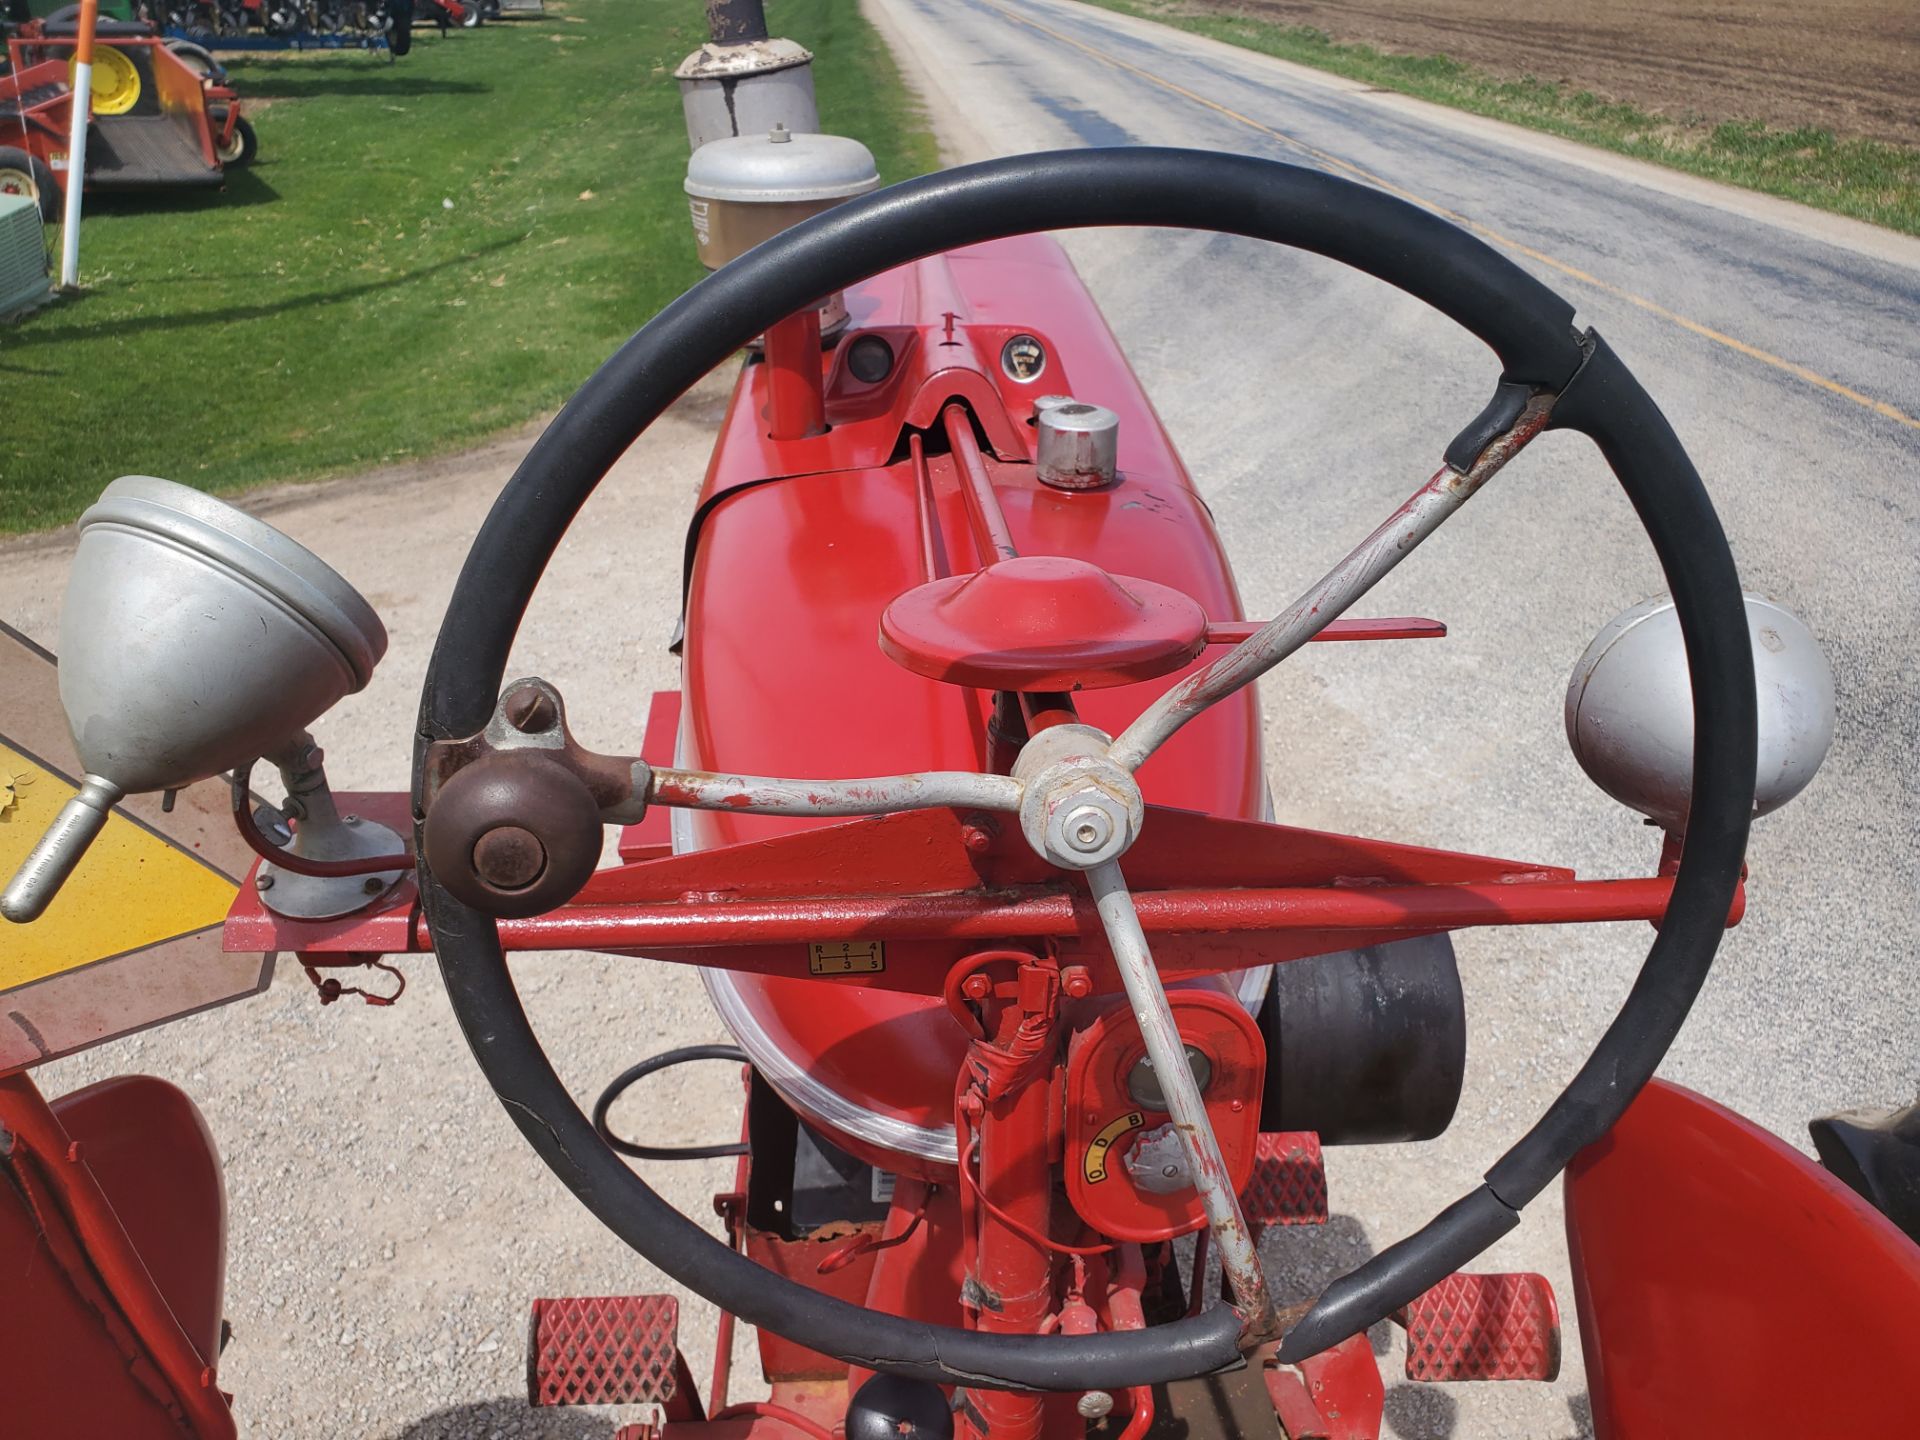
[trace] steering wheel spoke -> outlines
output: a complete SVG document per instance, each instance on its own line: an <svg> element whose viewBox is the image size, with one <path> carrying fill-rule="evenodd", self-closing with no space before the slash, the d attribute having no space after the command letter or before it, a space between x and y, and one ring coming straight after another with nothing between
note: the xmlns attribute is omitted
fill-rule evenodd
<svg viewBox="0 0 1920 1440"><path fill-rule="evenodd" d="M654 767L647 793L649 803L674 807L793 817L861 817L913 810L966 809L995 812L1018 812L1023 786L1010 776L958 771L941 771L847 780L800 780Z"/></svg>
<svg viewBox="0 0 1920 1440"><path fill-rule="evenodd" d="M1228 653L1165 693L1123 731L1110 750L1113 760L1127 770L1135 770L1185 724L1214 704L1262 676L1322 633L1422 543L1547 426L1555 395L1541 390L1526 401L1512 424L1487 444L1464 470L1444 463L1426 483L1340 561L1270 621Z"/></svg>
<svg viewBox="0 0 1920 1440"><path fill-rule="evenodd" d="M1088 871L1087 877L1114 962L1120 974L1202 1206L1213 1242L1244 1322L1244 1343L1260 1344L1277 1336L1279 1322L1253 1235L1244 1216L1151 951L1118 862L1108 861Z"/></svg>

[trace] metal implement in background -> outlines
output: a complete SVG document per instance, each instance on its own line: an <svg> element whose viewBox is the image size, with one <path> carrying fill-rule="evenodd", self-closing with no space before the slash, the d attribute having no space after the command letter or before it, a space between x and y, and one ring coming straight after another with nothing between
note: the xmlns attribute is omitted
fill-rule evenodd
<svg viewBox="0 0 1920 1440"><path fill-rule="evenodd" d="M69 136L77 117L86 115L75 94L79 21L55 16L20 26L7 40L9 67L0 67L0 147L22 152L50 223L65 205L71 207L74 190L219 188L229 170L251 163L258 147L242 100L199 47L170 42L139 25L116 25L99 33L92 53L104 72L119 80L106 103L92 104L84 155L75 156ZM77 238L77 225L67 226L62 248Z"/></svg>
<svg viewBox="0 0 1920 1440"><path fill-rule="evenodd" d="M47 254L38 197L31 193L7 194L5 179L0 178L0 323L7 323L49 301L52 295ZM31 174L22 185L23 192L33 189Z"/></svg>

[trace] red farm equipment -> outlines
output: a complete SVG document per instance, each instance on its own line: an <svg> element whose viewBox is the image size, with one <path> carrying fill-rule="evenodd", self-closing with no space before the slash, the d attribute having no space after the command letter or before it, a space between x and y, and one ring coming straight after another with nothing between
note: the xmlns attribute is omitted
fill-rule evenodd
<svg viewBox="0 0 1920 1440"><path fill-rule="evenodd" d="M220 187L227 167L250 164L258 145L235 91L188 55L184 57L143 23L102 20L98 33L86 183L88 191ZM0 76L0 193L37 193L45 219L55 219L66 183L72 102L69 68L75 41L73 22L56 18L28 23L8 43L9 70Z"/></svg>
<svg viewBox="0 0 1920 1440"><path fill-rule="evenodd" d="M1915 1117L1829 1122L1820 1146L1847 1184L1732 1113L1652 1077L1743 906L1748 824L1811 780L1832 730L1832 676L1804 626L1744 593L1711 503L1679 440L1622 360L1551 291L1473 236L1389 195L1309 169L1220 153L1117 148L1012 157L875 190L858 145L780 127L703 145L687 182L710 275L645 326L572 399L518 467L473 543L424 679L410 792L334 794L306 725L368 679L387 642L374 610L332 569L261 521L165 480L119 479L83 519L60 635L64 737L43 694L0 711L45 761L14 822L49 823L0 904L31 929L121 805L158 825L158 792L252 861L222 926L225 959L291 953L336 997L360 966L432 951L483 1076L557 1180L636 1253L758 1335L770 1401L728 1405L727 1344L704 1396L677 1348L678 1302L657 1293L532 1303L530 1401L650 1405L629 1440L1056 1440L1379 1436L1384 1390L1368 1327L1403 1325L1411 1380L1542 1381L1560 1367L1560 1301L1540 1276L1469 1269L1563 1170L1576 1307L1600 1437L1916 1434L1905 1363L1920 1296ZM1591 880L1562 867L1276 824L1263 783L1256 678L1308 643L1409 644L1445 635L1438 621L1352 614L1374 585L1549 428L1590 436L1626 491L1673 590L1607 628L1577 669L1568 730L1587 773L1665 832L1641 875ZM1425 301L1486 342L1492 396L1373 532L1271 619L1247 619L1208 510L1114 337L1049 229L1221 226L1342 261ZM118 1080L48 1104L21 1073L0 1083L0 1247L12 1284L0 1317L9 1416L35 1439L236 1434L217 1376L222 1218L218 1163L191 1103L156 1081ZM1627 920L1652 937L1645 967L1592 1056L1474 1188L1316 1294L1274 1294L1273 1255L1328 1214L1326 1147L1437 1136L1461 1093L1465 1021L1452 930ZM505 668L522 615L575 514L634 440L694 383L746 350L686 540L679 690L654 696L626 754L582 745L556 685ZM671 1154L619 1139L564 1088L520 1005L508 955L583 949L696 967L736 1045L657 1056L615 1084L694 1058L742 1062L746 1093L721 1239L674 1211L625 1158ZM117 1013L45 1001L41 1054L113 1029ZM1757 1354L1787 1354L1820 1384L1777 1387L1752 1371ZM250 777L262 758L278 768L288 800L256 811Z"/></svg>

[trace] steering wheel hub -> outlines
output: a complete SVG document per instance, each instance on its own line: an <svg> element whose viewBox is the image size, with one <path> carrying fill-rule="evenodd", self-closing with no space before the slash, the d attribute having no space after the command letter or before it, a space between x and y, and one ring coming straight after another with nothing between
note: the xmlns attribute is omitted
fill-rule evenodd
<svg viewBox="0 0 1920 1440"><path fill-rule="evenodd" d="M1117 859L1132 845L1145 818L1144 800L1135 778L1108 756L1112 740L1101 731L1083 724L1061 724L1042 730L1025 744L1013 767L1013 776L1023 784L1019 813L1023 834L1034 850L1050 863L1065 869L1088 870Z"/></svg>

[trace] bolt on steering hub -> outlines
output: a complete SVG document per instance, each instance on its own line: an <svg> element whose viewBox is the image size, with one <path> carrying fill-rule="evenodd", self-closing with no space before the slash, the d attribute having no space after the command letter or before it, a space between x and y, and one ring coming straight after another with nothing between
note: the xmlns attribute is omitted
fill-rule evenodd
<svg viewBox="0 0 1920 1440"><path fill-rule="evenodd" d="M1144 818L1144 803L1134 777L1107 757L1112 738L1092 726L1067 723L1042 730L1026 743L1012 769L1023 788L1019 817L1024 837L1040 856L1060 868L1086 870L1120 857L1134 842Z"/></svg>

